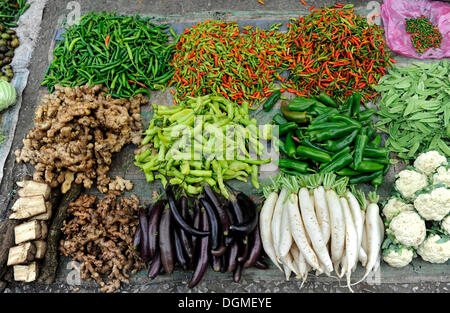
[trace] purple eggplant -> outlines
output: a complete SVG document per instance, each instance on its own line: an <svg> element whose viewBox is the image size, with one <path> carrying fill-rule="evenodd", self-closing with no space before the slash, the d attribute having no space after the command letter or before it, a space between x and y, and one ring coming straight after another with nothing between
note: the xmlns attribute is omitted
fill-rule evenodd
<svg viewBox="0 0 450 313"><path fill-rule="evenodd" d="M211 266L214 272L219 272L222 266L221 265L221 257L219 256L212 256Z"/></svg>
<svg viewBox="0 0 450 313"><path fill-rule="evenodd" d="M186 258L184 255L182 244L180 238L178 231L178 229L173 229L174 242L175 254L177 260L180 265L183 269L183 270L187 270L188 266Z"/></svg>
<svg viewBox="0 0 450 313"><path fill-rule="evenodd" d="M258 268L259 269L264 269L262 270L268 269L268 265L262 260L257 260L254 265L254 267Z"/></svg>
<svg viewBox="0 0 450 313"><path fill-rule="evenodd" d="M142 231L141 232L141 227L139 226L140 227L136 227L136 230L133 239L133 245L134 249L138 250L140 247Z"/></svg>
<svg viewBox="0 0 450 313"><path fill-rule="evenodd" d="M252 246L250 250L248 258L245 262L244 264L244 268L248 268L253 266L257 262L261 255L262 249L262 243L260 235L259 226L258 224L252 234Z"/></svg>
<svg viewBox="0 0 450 313"><path fill-rule="evenodd" d="M206 271L208 264L209 259L210 241L210 236L203 236L200 240L199 258L195 269L193 274L188 284L189 288L192 288L198 284L204 275ZM208 217L205 211L203 210L201 211L202 219L203 231L209 231L209 224Z"/></svg>
<svg viewBox="0 0 450 313"><path fill-rule="evenodd" d="M238 263L233 273L233 278L234 282L239 283L240 280L242 275L243 267L242 263Z"/></svg>
<svg viewBox="0 0 450 313"><path fill-rule="evenodd" d="M161 217L159 228L159 243L160 253L162 265L167 274L171 274L174 269L174 241L172 228L171 221L171 211L166 206L163 211Z"/></svg>
<svg viewBox="0 0 450 313"><path fill-rule="evenodd" d="M249 241L248 237L246 236L244 240L241 242L239 252L237 259L238 262L241 263L246 262L247 259L249 255L250 246L251 244Z"/></svg>
<svg viewBox="0 0 450 313"><path fill-rule="evenodd" d="M166 187L166 193L169 204L169 207L176 223L177 224L187 232L190 234L198 236L206 236L210 235L210 231L202 231L191 226L184 220L179 211L177 205L172 187L169 183Z"/></svg>
<svg viewBox="0 0 450 313"><path fill-rule="evenodd" d="M160 255L159 251L157 251L149 267L148 272L148 276L150 279L154 279L160 272L162 268L162 264Z"/></svg>
<svg viewBox="0 0 450 313"><path fill-rule="evenodd" d="M229 232L229 228L231 225L230 219L226 211L223 206L220 202L217 196L213 190L209 185L205 185L204 190L209 200L210 200L214 207L217 213L222 227L222 231L224 236L227 236Z"/></svg>
<svg viewBox="0 0 450 313"><path fill-rule="evenodd" d="M259 218L259 214L257 210L256 213L253 218L253 219L245 223L235 225L231 225L230 229L231 231L240 233L247 234L251 233L256 227L258 224Z"/></svg>
<svg viewBox="0 0 450 313"><path fill-rule="evenodd" d="M141 230L141 256L144 262L148 262L150 259L149 245L148 226L148 220L147 216L146 211L144 208L140 208L139 211L139 223Z"/></svg>
<svg viewBox="0 0 450 313"><path fill-rule="evenodd" d="M192 239L191 236L186 233L184 229L180 228L179 229L179 233L182 246L186 254L189 259L192 259L193 255ZM191 218L189 214L188 200L186 196L182 196L180 199L181 214L183 218L187 223L191 224L192 222Z"/></svg>
<svg viewBox="0 0 450 313"><path fill-rule="evenodd" d="M228 259L228 265L227 272L232 272L235 270L237 263L237 259L239 248L238 243L235 241L234 241L228 250L229 251L227 261Z"/></svg>
<svg viewBox="0 0 450 313"><path fill-rule="evenodd" d="M232 213L233 211L235 218L236 216L236 220L233 224L238 223L236 224L241 224L245 222L244 217L243 211L239 204L237 199L235 195L232 193L229 194L229 200L231 205Z"/></svg>
<svg viewBox="0 0 450 313"><path fill-rule="evenodd" d="M224 255L220 256L221 262L221 266L220 271L221 273L225 273L227 270L227 256L226 254L222 254Z"/></svg>
<svg viewBox="0 0 450 313"><path fill-rule="evenodd" d="M149 252L150 259L154 257L158 248L158 240L159 226L162 212L167 202L165 199L159 199L153 206L150 212L149 220L148 224Z"/></svg>
<svg viewBox="0 0 450 313"><path fill-rule="evenodd" d="M217 213L216 213L212 204L207 198L201 198L199 200L202 206L205 210L208 216L210 228L211 240L211 249L214 251L220 247L222 237L221 235L219 221L217 217Z"/></svg>

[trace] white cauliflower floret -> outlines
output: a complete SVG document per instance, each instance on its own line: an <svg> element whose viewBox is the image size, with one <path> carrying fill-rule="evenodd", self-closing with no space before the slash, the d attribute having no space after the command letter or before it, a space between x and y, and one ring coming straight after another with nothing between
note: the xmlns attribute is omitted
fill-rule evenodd
<svg viewBox="0 0 450 313"><path fill-rule="evenodd" d="M434 189L431 193L422 194L417 197L414 202L414 207L424 219L428 221L432 220L435 221L439 221L443 219L450 211L450 189L443 187Z"/></svg>
<svg viewBox="0 0 450 313"><path fill-rule="evenodd" d="M421 244L425 238L426 234L426 230L425 221L414 211L404 211L399 214L393 218L389 225L389 229L397 240L402 244L408 246L417 246Z"/></svg>
<svg viewBox="0 0 450 313"><path fill-rule="evenodd" d="M401 212L406 211L411 211L415 210L412 204L408 204L400 200L399 198L394 197L390 199L384 207L382 211L382 212L388 221L390 220L396 215Z"/></svg>
<svg viewBox="0 0 450 313"><path fill-rule="evenodd" d="M407 248L402 247L400 253L398 253L394 250L391 249L388 254L383 256L383 260L387 263L392 267L398 268L403 267L407 265L412 261L414 254L412 250Z"/></svg>
<svg viewBox="0 0 450 313"><path fill-rule="evenodd" d="M414 167L418 170L426 175L430 175L433 171L441 165L446 164L447 164L447 160L445 156L442 156L439 152L435 151L428 151L430 152L423 153L418 156L414 163Z"/></svg>
<svg viewBox="0 0 450 313"><path fill-rule="evenodd" d="M433 183L434 185L439 184L441 183L450 188L450 167L449 169L445 169L447 168L441 166L437 169L435 174L433 176Z"/></svg>
<svg viewBox="0 0 450 313"><path fill-rule="evenodd" d="M441 227L446 233L450 235L450 215L446 217L442 220L441 224Z"/></svg>
<svg viewBox="0 0 450 313"><path fill-rule="evenodd" d="M445 263L450 257L450 240L443 243L435 242L442 238L438 235L431 235L418 247L417 252L422 258L422 259L431 263Z"/></svg>
<svg viewBox="0 0 450 313"><path fill-rule="evenodd" d="M403 197L408 198L412 198L417 191L425 188L428 184L427 178L424 174L411 170L402 170L398 175L398 177L395 183L398 190L402 195Z"/></svg>

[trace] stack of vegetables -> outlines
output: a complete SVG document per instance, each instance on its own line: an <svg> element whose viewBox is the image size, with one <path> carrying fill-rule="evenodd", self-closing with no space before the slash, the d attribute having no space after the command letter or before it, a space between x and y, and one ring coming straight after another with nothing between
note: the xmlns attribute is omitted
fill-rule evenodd
<svg viewBox="0 0 450 313"><path fill-rule="evenodd" d="M377 94L374 88L381 76L385 74L387 68L394 60L390 59L390 54L386 49L385 42L383 38L383 29L377 25L368 25L367 19L353 13L353 5L349 4L344 6L340 5L332 8L328 7L313 10L311 14L297 19L292 19L288 26L288 42L289 54L288 58L290 74L286 87L287 90L292 89L299 91L301 95L306 96L310 94L317 95L323 90L332 96L342 100L353 92L358 90L362 95L363 101L372 98Z"/></svg>
<svg viewBox="0 0 450 313"><path fill-rule="evenodd" d="M398 173L393 192L391 196L385 204L382 211L385 225L388 227L383 245L383 260L391 266L399 268L408 265L418 254L424 260L431 263L446 263L450 258L450 178L449 159L433 150L421 154L416 158L412 166Z"/></svg>
<svg viewBox="0 0 450 313"><path fill-rule="evenodd" d="M3 25L6 30L10 28L14 28L18 26L17 22L20 16L29 8L30 4L25 0L3 0L0 4L0 24Z"/></svg>
<svg viewBox="0 0 450 313"><path fill-rule="evenodd" d="M145 133L141 148L135 157L135 165L143 170L148 183L159 177L166 186L166 176L171 176L170 183L176 185L182 185L187 194L192 195L202 193L202 183L206 183L227 198L229 195L224 183L225 180L236 179L246 182L249 175L255 188L259 188L258 177L258 165L270 162L272 158L264 158L267 151L261 140L271 140L271 129L260 132L256 119L249 119L249 105L245 101L241 106L223 97L208 95L203 97L191 98L177 106L154 105L154 114Z"/></svg>
<svg viewBox="0 0 450 313"><path fill-rule="evenodd" d="M322 92L318 97L308 98L298 97L289 102L283 102L281 106L281 113L275 114L273 119L274 123L279 125L279 131L280 139L278 143L279 150L286 157L277 161L281 171L292 175L304 175L309 172L332 173L350 177L350 184L371 183L376 187L382 184L384 174L390 169L390 160L389 151L382 146L382 139L380 134L376 134L374 124L370 117L376 112L372 108L360 112L361 98L361 93L355 93L348 97L343 104L339 105L337 101Z"/></svg>
<svg viewBox="0 0 450 313"><path fill-rule="evenodd" d="M388 134L386 145L390 151L398 153L399 158L407 160L413 159L422 152L436 150L450 158L450 64L446 59L430 64L417 62L405 67L390 70L388 75L384 76L376 88L381 94L381 98L378 104L378 110L379 119L376 125L378 129Z"/></svg>
<svg viewBox="0 0 450 313"><path fill-rule="evenodd" d="M298 279L306 280L309 271L313 269L318 274L324 273L329 276L334 269L339 279L345 274L347 278L347 286L351 289L350 279L352 272L357 268L358 259L366 269L365 275L357 282L364 280L371 271L376 271L379 264L381 243L383 239L384 231L383 223L379 214L378 197L374 192L369 194L370 204L367 204L363 191L347 190L347 178L338 178L333 174L329 173L322 175L317 174L306 177L279 175L268 185L263 188L266 199L260 213L260 228L263 247L266 253L275 265L284 272L287 280L293 271Z"/></svg>
<svg viewBox="0 0 450 313"><path fill-rule="evenodd" d="M169 65L176 42L169 45L169 37L166 31L167 25L156 25L149 22L148 18L144 18L137 15L133 17L116 15L115 13L92 13L80 17L80 21L67 29L63 35L64 39L58 45L53 52L55 58L48 68L45 78L41 85L47 86L52 93L56 84L73 87L87 84L105 84L113 97L127 98L139 93L145 93L150 96L148 89L161 89L173 75L173 70ZM171 30L172 37L176 40L176 34Z"/></svg>
<svg viewBox="0 0 450 313"><path fill-rule="evenodd" d="M262 246L258 223L258 211L256 205L248 196L241 192L231 194L230 200L225 202L209 186L205 185L204 193L198 197L190 198L183 194L176 198L176 191L172 185L168 184L165 191L165 198L160 198L147 209L140 209L139 217L140 223L135 235L134 244L135 248L140 250L141 257L148 265L148 277L153 279L163 270L168 274L173 273L175 266L178 265L186 272L189 268L194 270L188 285L190 289L196 286L202 279L210 263L214 272L233 273L233 281L239 282L244 268L255 267L265 270L268 266L263 259Z"/></svg>
<svg viewBox="0 0 450 313"><path fill-rule="evenodd" d="M178 102L189 96L203 96L209 94L223 96L240 104L245 100L251 104L257 103L272 92L273 82L285 68L283 60L287 54L287 48L285 42L285 35L277 31L278 25L274 25L267 31L250 26L246 26L242 32L236 22L227 22L208 20L186 29L180 38L172 61L175 73L171 84L176 84L175 99Z"/></svg>

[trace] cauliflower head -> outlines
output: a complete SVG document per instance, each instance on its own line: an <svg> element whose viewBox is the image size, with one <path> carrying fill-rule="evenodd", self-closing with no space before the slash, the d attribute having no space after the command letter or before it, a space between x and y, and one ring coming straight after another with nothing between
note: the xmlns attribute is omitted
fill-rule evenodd
<svg viewBox="0 0 450 313"><path fill-rule="evenodd" d="M414 256L414 253L412 249L409 249L404 247L400 250L399 254L396 250L390 249L388 254L387 255L383 255L383 260L387 263L392 267L399 268L403 267L409 264L412 260Z"/></svg>
<svg viewBox="0 0 450 313"><path fill-rule="evenodd" d="M399 213L405 211L412 211L414 210L414 206L412 204L408 204L402 201L398 198L396 197L392 197L394 198L389 199L386 205L383 207L382 212L388 221L390 220Z"/></svg>
<svg viewBox="0 0 450 313"><path fill-rule="evenodd" d="M440 183L444 184L447 188L450 188L450 168L448 169L442 166L437 169L435 174L433 176L433 185L440 184Z"/></svg>
<svg viewBox="0 0 450 313"><path fill-rule="evenodd" d="M431 263L445 263L450 257L450 239L443 243L438 243L436 242L442 238L438 235L431 235L418 247L417 252L422 258L422 259Z"/></svg>
<svg viewBox="0 0 450 313"><path fill-rule="evenodd" d="M427 176L416 171L412 170L402 170L398 175L398 177L395 183L398 191L402 194L403 197L407 198L412 198L417 191L423 189L428 185L428 181Z"/></svg>
<svg viewBox="0 0 450 313"><path fill-rule="evenodd" d="M399 214L392 219L389 225L389 230L400 243L408 247L413 247L417 246L421 244L425 238L426 234L426 228L425 221L421 218L419 214L414 211L404 211Z"/></svg>
<svg viewBox="0 0 450 313"><path fill-rule="evenodd" d="M443 187L434 189L431 193L420 194L414 201L414 207L425 220L430 221L439 221L443 219L450 211L450 189Z"/></svg>
<svg viewBox="0 0 450 313"><path fill-rule="evenodd" d="M416 159L414 163L414 166L417 170L426 175L430 175L433 172L440 166L444 164L447 164L447 158L436 151L428 151L430 152L423 153L419 155Z"/></svg>
<svg viewBox="0 0 450 313"><path fill-rule="evenodd" d="M450 215L446 217L441 221L441 227L446 233L450 235Z"/></svg>

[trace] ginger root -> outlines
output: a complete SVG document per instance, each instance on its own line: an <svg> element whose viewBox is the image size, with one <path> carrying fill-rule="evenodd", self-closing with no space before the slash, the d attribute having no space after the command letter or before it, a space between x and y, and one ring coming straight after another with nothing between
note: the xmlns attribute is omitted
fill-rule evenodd
<svg viewBox="0 0 450 313"><path fill-rule="evenodd" d="M112 154L121 150L123 146L131 142L136 145L140 144L143 127L140 112L140 106L148 103L148 99L141 94L135 96L129 99L113 99L102 85L96 85L91 87L85 86L67 87L55 86L55 91L51 94L45 95L35 113L34 128L30 130L23 142L23 148L15 151L16 162L31 163L35 168L34 179L41 182L47 182L52 188L61 185L63 194L70 189L72 183L81 184L86 188L90 188L95 181L98 189L102 194L107 192L111 179L107 176L111 163ZM112 182L114 188L121 190L123 183L126 190L130 185L124 182Z"/></svg>
<svg viewBox="0 0 450 313"><path fill-rule="evenodd" d="M139 254L133 247L133 238L139 223L137 213L139 209L139 199L133 195L129 198L118 198L121 192L109 191L104 198L96 203L96 196L85 194L81 195L76 201L70 203L68 211L69 217L63 224L62 230L64 237L60 242L59 251L66 256L71 256L72 260L80 262L80 278L85 279L93 279L100 285L103 292L112 292L120 288L121 283L129 283L129 270L134 274L144 266ZM103 282L102 275L107 275L109 282Z"/></svg>

